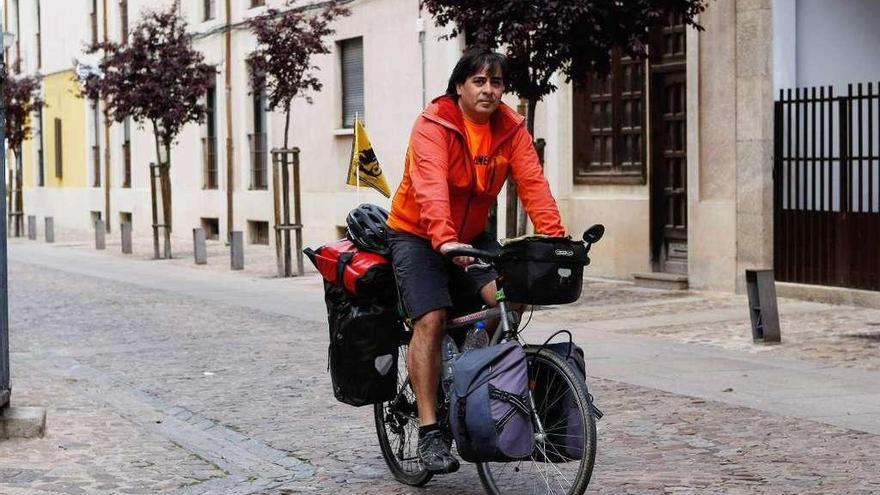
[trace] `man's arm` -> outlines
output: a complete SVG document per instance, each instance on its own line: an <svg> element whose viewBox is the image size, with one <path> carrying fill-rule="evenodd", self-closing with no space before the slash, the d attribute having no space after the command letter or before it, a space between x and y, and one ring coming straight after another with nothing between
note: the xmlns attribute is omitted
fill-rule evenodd
<svg viewBox="0 0 880 495"><path fill-rule="evenodd" d="M513 151L510 161L512 173L517 186L518 195L538 233L559 237L565 236L566 232L563 226L556 202L553 197L539 161L531 136L524 126L512 137Z"/></svg>
<svg viewBox="0 0 880 495"><path fill-rule="evenodd" d="M429 235L434 249L439 250L440 246L448 242L457 242L457 235L451 217L451 211L449 201L448 174L449 161L448 150L442 136L443 130L420 119L413 128L410 144L411 158L408 162L410 176L416 202L419 208L421 223Z"/></svg>

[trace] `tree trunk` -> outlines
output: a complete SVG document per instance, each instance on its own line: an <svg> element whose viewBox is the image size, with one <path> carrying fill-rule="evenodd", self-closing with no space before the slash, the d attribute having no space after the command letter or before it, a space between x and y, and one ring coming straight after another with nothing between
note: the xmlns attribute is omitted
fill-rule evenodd
<svg viewBox="0 0 880 495"><path fill-rule="evenodd" d="M172 230L172 205L170 175L170 142L166 142L164 145L166 153L167 161L160 170L162 189L163 213L165 228L165 256L168 260L172 257L171 252L171 245L170 238Z"/></svg>
<svg viewBox="0 0 880 495"><path fill-rule="evenodd" d="M154 254L157 260L159 257L159 251L158 222L158 205L156 199L156 191L155 179L152 169L150 171L150 183L152 196L152 200L151 204L152 208L153 230ZM151 121L154 134L154 140L156 155L156 163L159 167L161 177L161 163L160 141L157 124L155 121Z"/></svg>
<svg viewBox="0 0 880 495"><path fill-rule="evenodd" d="M16 200L15 198L16 208L15 229L16 238L24 234L23 194L22 162L21 157L21 147L14 149L16 174L15 173Z"/></svg>
<svg viewBox="0 0 880 495"><path fill-rule="evenodd" d="M290 117L290 105L289 102L285 109L284 151L282 155L282 174L282 198L283 220L285 228L283 231L284 247L283 245L284 263L284 274L287 278L292 275L291 262L292 258L291 253L291 239L289 227L291 223L290 220L290 174L288 168L288 156Z"/></svg>

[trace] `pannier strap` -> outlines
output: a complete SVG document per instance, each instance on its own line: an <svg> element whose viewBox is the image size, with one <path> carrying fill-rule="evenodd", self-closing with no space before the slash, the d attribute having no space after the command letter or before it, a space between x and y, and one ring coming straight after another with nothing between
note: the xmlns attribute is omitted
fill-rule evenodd
<svg viewBox="0 0 880 495"><path fill-rule="evenodd" d="M529 416L531 411L529 404L527 393L519 395L495 388L494 386L490 385L489 388L489 394L490 398L504 401L510 404L523 415Z"/></svg>
<svg viewBox="0 0 880 495"><path fill-rule="evenodd" d="M336 276L337 284L344 287L344 272L345 268L352 260L354 256L355 252L345 252L340 254L337 263L337 271Z"/></svg>

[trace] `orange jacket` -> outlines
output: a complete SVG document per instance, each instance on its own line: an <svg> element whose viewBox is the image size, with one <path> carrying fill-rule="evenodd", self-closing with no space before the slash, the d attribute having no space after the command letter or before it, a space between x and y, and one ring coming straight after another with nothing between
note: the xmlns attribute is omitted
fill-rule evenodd
<svg viewBox="0 0 880 495"><path fill-rule="evenodd" d="M512 172L520 198L538 233L556 236L565 236L558 209L542 170L531 136L525 127L523 117L502 103L491 117L492 145L487 166L486 181L482 188L477 183L474 163L466 142L463 116L457 102L448 96L441 96L433 101L417 120L412 131L406 158L404 177L394 196L388 226L395 230L407 232L431 240L434 250L449 241L469 243L484 230L490 210L508 175Z"/></svg>

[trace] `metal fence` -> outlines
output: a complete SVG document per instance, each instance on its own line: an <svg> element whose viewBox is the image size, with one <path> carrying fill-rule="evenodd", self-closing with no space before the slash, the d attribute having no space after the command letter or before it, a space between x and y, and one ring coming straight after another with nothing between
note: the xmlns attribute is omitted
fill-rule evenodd
<svg viewBox="0 0 880 495"><path fill-rule="evenodd" d="M845 94L836 94L833 87L798 88L781 91L774 110L774 233L775 279L782 281L880 290L880 158L880 124L880 84L848 84Z"/></svg>

